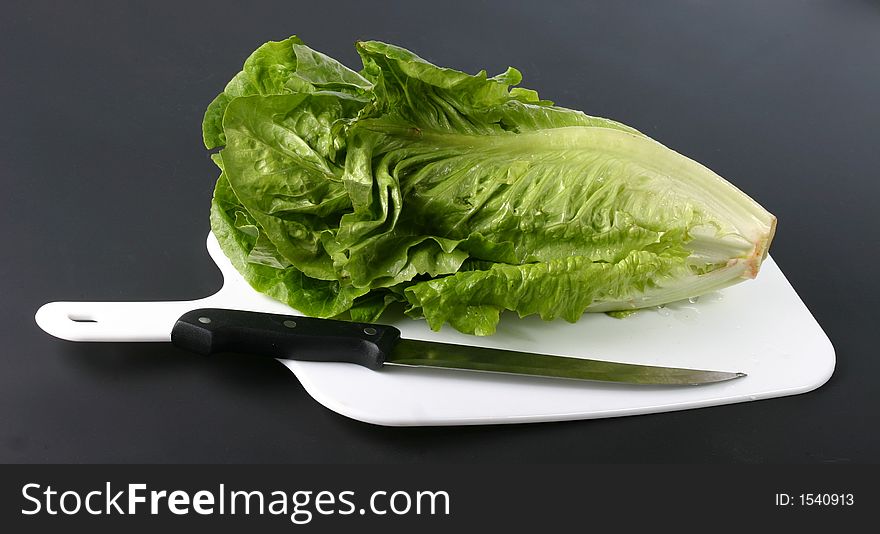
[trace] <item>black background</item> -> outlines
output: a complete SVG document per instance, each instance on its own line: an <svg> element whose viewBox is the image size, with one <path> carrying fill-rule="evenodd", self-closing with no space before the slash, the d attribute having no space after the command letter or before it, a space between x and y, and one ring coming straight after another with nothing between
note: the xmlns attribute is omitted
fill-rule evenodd
<svg viewBox="0 0 880 534"><path fill-rule="evenodd" d="M880 191L880 6L873 2L436 2L432 3L284 2L4 3L0 22L0 341L0 462L545 462L876 462L879 449L877 327L878 200ZM806 395L691 411L602 420L516 426L392 429L351 421L318 405L280 364L230 356L211 361L159 344L73 344L52 338L38 329L32 315L42 303L57 300L154 300L198 298L217 291L222 280L204 250L209 202L216 171L200 141L200 121L205 107L258 44L296 33L313 47L357 69L354 40L375 38L400 44L437 63L473 73L485 67L492 75L513 64L524 72L524 83L560 105L623 121L712 168L755 197L781 220L771 253L834 343L839 364L828 384Z"/></svg>

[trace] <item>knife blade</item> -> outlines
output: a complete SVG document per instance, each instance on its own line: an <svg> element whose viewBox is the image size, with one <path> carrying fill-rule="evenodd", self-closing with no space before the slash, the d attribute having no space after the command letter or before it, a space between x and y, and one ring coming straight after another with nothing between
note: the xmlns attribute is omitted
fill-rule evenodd
<svg viewBox="0 0 880 534"><path fill-rule="evenodd" d="M668 385L697 385L727 381L747 376L743 373L645 365L522 352L509 350L406 339L401 338L400 331L394 326L215 308L206 308L188 311L178 319L171 332L172 343L179 348L207 355L222 352L233 352L305 361L342 362L356 364L375 370L388 366L424 367L635 384Z"/></svg>

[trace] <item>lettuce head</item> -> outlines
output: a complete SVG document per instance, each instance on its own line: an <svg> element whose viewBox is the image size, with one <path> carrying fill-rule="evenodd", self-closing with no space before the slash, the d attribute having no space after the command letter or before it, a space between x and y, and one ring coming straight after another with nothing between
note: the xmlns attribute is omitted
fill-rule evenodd
<svg viewBox="0 0 880 534"><path fill-rule="evenodd" d="M203 139L220 171L211 208L211 229L234 266L255 289L271 296L307 315L373 321L396 302L437 331L446 323L465 333L492 335L503 311L575 322L585 312L625 311L660 305L710 292L756 276L774 235L776 219L750 197L707 168L624 124L556 106L519 85L522 75L515 68L490 78L484 70L473 75L431 64L406 49L372 40L355 44L364 66L358 72L292 38L260 46L208 107L203 122Z"/></svg>

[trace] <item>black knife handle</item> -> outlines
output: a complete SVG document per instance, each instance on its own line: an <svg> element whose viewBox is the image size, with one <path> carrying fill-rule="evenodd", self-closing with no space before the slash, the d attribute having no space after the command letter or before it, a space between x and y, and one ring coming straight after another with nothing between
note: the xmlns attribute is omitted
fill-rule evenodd
<svg viewBox="0 0 880 534"><path fill-rule="evenodd" d="M172 330L171 339L174 345L183 349L207 355L222 352L232 352L307 361L344 362L357 364L373 369L381 368L387 354L400 338L400 331L392 326L235 310L210 308L193 310L186 313L178 319Z"/></svg>

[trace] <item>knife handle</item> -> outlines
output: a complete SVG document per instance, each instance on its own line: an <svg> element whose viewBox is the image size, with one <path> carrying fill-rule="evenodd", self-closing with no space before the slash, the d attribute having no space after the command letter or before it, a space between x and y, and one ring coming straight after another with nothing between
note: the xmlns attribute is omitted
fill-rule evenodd
<svg viewBox="0 0 880 534"><path fill-rule="evenodd" d="M225 309L208 308L189 311L179 318L172 329L171 338L173 344L179 348L207 355L222 352L232 352L295 360L354 363L373 369L381 368L388 353L400 338L400 331L392 326Z"/></svg>

